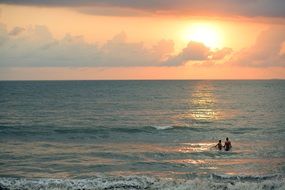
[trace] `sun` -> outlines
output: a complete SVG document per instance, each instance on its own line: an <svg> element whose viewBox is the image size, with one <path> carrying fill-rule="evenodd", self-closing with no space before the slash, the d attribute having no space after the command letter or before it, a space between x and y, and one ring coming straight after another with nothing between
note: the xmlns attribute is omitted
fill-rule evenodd
<svg viewBox="0 0 285 190"><path fill-rule="evenodd" d="M203 43L204 45L212 49L218 48L221 47L221 37L220 33L219 28L214 25L210 24L201 23L197 24L194 24L188 27L185 32L184 39L188 41L192 41L199 42Z"/></svg>

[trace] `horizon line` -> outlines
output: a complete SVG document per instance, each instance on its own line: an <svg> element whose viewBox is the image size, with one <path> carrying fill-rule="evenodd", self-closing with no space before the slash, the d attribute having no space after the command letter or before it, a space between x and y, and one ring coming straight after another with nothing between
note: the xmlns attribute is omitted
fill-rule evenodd
<svg viewBox="0 0 285 190"><path fill-rule="evenodd" d="M269 79L3 79L5 80L0 79L0 82L14 82L37 81L77 81L260 81L279 80L285 80L285 78L273 78Z"/></svg>

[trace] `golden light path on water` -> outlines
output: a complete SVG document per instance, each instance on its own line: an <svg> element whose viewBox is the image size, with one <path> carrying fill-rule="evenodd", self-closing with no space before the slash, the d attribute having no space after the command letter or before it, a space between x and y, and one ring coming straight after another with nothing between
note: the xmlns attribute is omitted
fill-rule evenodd
<svg viewBox="0 0 285 190"><path fill-rule="evenodd" d="M190 101L190 105L194 107L189 109L191 110L190 115L193 119L200 121L203 120L213 120L218 119L219 114L218 111L213 108L213 106L216 102L216 100L213 94L214 88L210 83L204 82L200 82L195 86L195 90L194 91L191 95Z"/></svg>
<svg viewBox="0 0 285 190"><path fill-rule="evenodd" d="M181 147L178 150L178 151L183 153L198 152L203 152L208 150L216 144L210 143L183 143L182 145L181 143Z"/></svg>
<svg viewBox="0 0 285 190"><path fill-rule="evenodd" d="M203 122L210 122L224 118L230 116L231 113L225 113L221 111L218 106L219 103L215 95L215 88L210 81L201 81L194 84L196 85L190 90L188 99L186 103L188 107L188 111L183 113L178 114L175 119L182 119L186 121L187 121L186 125L191 126L195 125L196 123Z"/></svg>
<svg viewBox="0 0 285 190"><path fill-rule="evenodd" d="M218 90L216 86L215 87L211 81L200 81L194 84L196 85L190 90L189 95L187 102L188 107L188 111L180 114L176 116L176 120L177 119L185 118L183 119L188 121L187 125L192 126L197 123L204 122L210 123L216 121L224 119L229 119L238 114L239 114L237 110L226 110L228 111L222 110L221 104L225 103L218 96L216 90Z"/></svg>

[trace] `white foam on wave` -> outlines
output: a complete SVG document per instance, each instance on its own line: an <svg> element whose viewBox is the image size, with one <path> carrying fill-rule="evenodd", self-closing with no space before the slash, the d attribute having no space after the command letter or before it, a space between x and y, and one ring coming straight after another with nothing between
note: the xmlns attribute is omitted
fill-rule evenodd
<svg viewBox="0 0 285 190"><path fill-rule="evenodd" d="M211 179L215 179L217 180L221 179L226 180L232 180L247 181L262 180L266 180L273 179L282 178L282 176L277 174L267 175L259 176L261 175L235 175L219 174L211 174L210 177Z"/></svg>
<svg viewBox="0 0 285 190"><path fill-rule="evenodd" d="M154 128L158 130L162 130L175 128L173 126L169 126L165 125L167 126L151 126Z"/></svg>
<svg viewBox="0 0 285 190"><path fill-rule="evenodd" d="M284 190L285 184L284 178L276 178L272 179L248 181L234 180L225 180L221 179L217 180L210 178L200 178L185 180L178 180L162 178L157 178L146 176L129 176L125 177L98 177L91 179L69 179L64 180L58 179L44 179L4 178L0 178L0 189L44 189L48 190L51 189L55 190L59 189L63 190L88 189L99 189L97 190L106 189L115 189L119 190L130 189L154 189L161 190L159 189L172 190L186 190L190 189L201 190L207 189L212 190L224 189L231 190L243 189L252 190L265 190L269 189L274 190Z"/></svg>

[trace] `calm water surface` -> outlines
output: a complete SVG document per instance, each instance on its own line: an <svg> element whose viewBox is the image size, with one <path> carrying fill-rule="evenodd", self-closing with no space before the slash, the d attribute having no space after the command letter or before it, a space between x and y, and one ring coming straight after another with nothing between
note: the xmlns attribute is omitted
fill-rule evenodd
<svg viewBox="0 0 285 190"><path fill-rule="evenodd" d="M195 179L206 180L205 184L220 182L224 185L228 185L229 180L245 184L250 183L260 184L275 181L273 189L284 188L285 163L285 81L279 80L267 81L24 81L0 81L0 185L9 187L13 180L22 180L18 186L32 182L27 180L53 179L64 180L60 183L93 184L89 187L103 188L102 184L104 180L118 185L119 178L124 186L116 187L126 189L129 181L145 185L158 183L158 189L173 188L173 181L185 180L180 184L195 183ZM233 148L230 152L218 151L212 148L220 138L224 142L227 136L232 142ZM171 178L172 183L164 181L162 186L160 181ZM44 181L50 185L55 181ZM92 180L88 182L79 180ZM154 182L150 180L160 180Z"/></svg>

